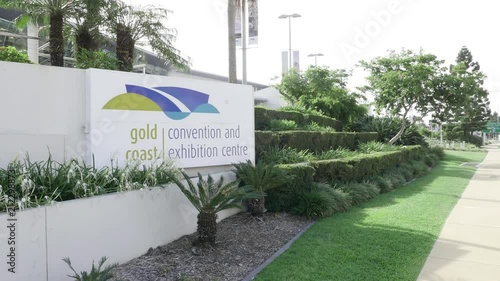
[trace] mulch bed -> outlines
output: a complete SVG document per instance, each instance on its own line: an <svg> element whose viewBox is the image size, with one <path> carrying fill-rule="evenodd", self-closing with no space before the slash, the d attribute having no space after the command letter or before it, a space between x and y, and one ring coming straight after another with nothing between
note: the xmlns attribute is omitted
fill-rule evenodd
<svg viewBox="0 0 500 281"><path fill-rule="evenodd" d="M120 265L113 270L114 277L112 281L164 281L171 280L196 281L201 280L205 281L214 280L241 280L270 257L304 228L311 223L311 220L283 213L267 213L261 218L255 218L246 213L240 213L218 223L216 246L193 246L193 241L197 240L197 234L186 235L171 243L150 250L144 255Z"/></svg>

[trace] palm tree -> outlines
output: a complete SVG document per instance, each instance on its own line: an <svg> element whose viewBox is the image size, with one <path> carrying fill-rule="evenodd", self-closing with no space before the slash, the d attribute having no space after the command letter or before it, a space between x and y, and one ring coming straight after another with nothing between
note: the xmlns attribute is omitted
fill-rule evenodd
<svg viewBox="0 0 500 281"><path fill-rule="evenodd" d="M83 49L90 51L97 51L99 48L99 43L100 35L99 28L105 21L104 10L107 4L107 0L80 0L81 6L78 10L74 18L74 24L73 24L76 47L76 52L77 54Z"/></svg>
<svg viewBox="0 0 500 281"><path fill-rule="evenodd" d="M267 164L260 162L255 165L250 161L248 159L247 162L232 165L237 169L234 171L243 184L252 189L255 193L261 195L256 198L252 198L247 201L249 210L253 216L261 216L266 212L265 201L266 191L284 184L290 180L289 175L282 170L278 168L273 164Z"/></svg>
<svg viewBox="0 0 500 281"><path fill-rule="evenodd" d="M33 0L29 1L23 0L0 0L0 7L7 9L17 10L23 13L21 17L28 18L31 20L36 22L43 18L48 17L50 26L49 33L49 43L50 62L52 66L64 66L64 38L63 33L64 23L67 18L75 14L76 9L80 2L77 0Z"/></svg>
<svg viewBox="0 0 500 281"><path fill-rule="evenodd" d="M200 243L215 243L217 227L216 223L217 213L223 210L231 208L239 208L241 200L253 195L248 193L248 189L238 187L238 182L235 181L224 184L224 180L222 176L216 183L209 174L207 181L203 179L200 173L198 173L198 182L196 187L190 178L183 170L182 174L188 186L187 188L176 176L171 176L172 181L176 184L187 198L198 211L197 222L197 226L198 238Z"/></svg>
<svg viewBox="0 0 500 281"><path fill-rule="evenodd" d="M125 71L131 71L133 66L133 56L136 43L141 39L146 38L152 49L157 52L159 56L180 68L187 68L189 65L189 61L181 56L179 51L173 45L176 35L176 30L165 26L164 23L167 19L171 11L163 8L150 6L140 7L135 7L127 5L119 0L114 0L108 6L108 16L111 32L116 35L116 52L117 58L120 62L120 70Z"/></svg>

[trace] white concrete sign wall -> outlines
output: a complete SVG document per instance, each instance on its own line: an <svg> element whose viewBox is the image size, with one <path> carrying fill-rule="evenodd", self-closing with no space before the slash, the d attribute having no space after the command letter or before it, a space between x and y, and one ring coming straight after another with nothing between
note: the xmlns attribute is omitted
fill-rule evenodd
<svg viewBox="0 0 500 281"><path fill-rule="evenodd" d="M13 268L8 264L10 249L8 242L10 231L7 227L7 213L0 214L0 253L2 257L0 264L0 281L66 281L71 279L65 275L73 273L61 259L69 256L76 271L90 271L93 260L97 262L103 256L110 257L106 264L123 263L146 253L149 248L166 244L196 231L197 212L175 184L164 187L156 187L151 190L140 190L81 199L58 203L54 205L21 211L16 214L15 228L15 273L7 271ZM238 208L219 212L218 218L222 219L239 212ZM217 180L223 175L226 182L236 179L233 173L212 175ZM192 179L196 185L198 179Z"/></svg>
<svg viewBox="0 0 500 281"><path fill-rule="evenodd" d="M163 159L172 159L177 166L185 168L227 165L249 159L254 160L254 126L253 89L249 86L157 76L131 74L99 70L88 70L87 75L87 87L90 103L89 121L91 130L89 136L92 145L90 151L98 166L110 164L110 158L119 163L134 160L150 163Z"/></svg>

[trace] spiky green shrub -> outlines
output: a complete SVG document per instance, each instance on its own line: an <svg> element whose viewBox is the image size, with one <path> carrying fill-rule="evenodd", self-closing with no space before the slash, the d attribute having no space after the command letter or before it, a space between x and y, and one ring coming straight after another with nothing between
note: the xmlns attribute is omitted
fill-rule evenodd
<svg viewBox="0 0 500 281"><path fill-rule="evenodd" d="M314 160L322 160L339 159L351 157L353 157L359 154L359 152L350 150L345 148L339 148L335 149L331 149L320 153L316 153L314 156Z"/></svg>
<svg viewBox="0 0 500 281"><path fill-rule="evenodd" d="M172 180L196 209L199 213L198 214L197 230L198 234L198 242L203 243L215 243L217 227L216 223L217 213L223 210L231 208L241 208L241 200L252 198L248 190L243 187L238 187L239 181L233 181L225 184L222 176L216 183L210 175L207 176L207 181L203 179L202 175L198 172L198 183L195 185L187 173L183 171L182 174L187 185L183 184L180 179L174 176L171 177Z"/></svg>
<svg viewBox="0 0 500 281"><path fill-rule="evenodd" d="M395 151L399 149L397 146L388 145L384 143L375 141L370 141L370 142L359 144L358 150L359 152L368 154L370 153L388 151Z"/></svg>
<svg viewBox="0 0 500 281"><path fill-rule="evenodd" d="M100 51L90 51L85 49L81 49L78 51L77 60L75 66L81 69L87 69L92 68L112 70L118 70L119 61L112 54Z"/></svg>
<svg viewBox="0 0 500 281"><path fill-rule="evenodd" d="M74 273L74 275L66 275L74 280L81 281L104 281L109 280L114 277L111 272L113 268L114 268L118 265L116 264L109 265L103 268L102 267L107 260L107 257L102 257L97 266L92 261L92 267L90 272L84 271L79 273L74 269L72 265L69 257L62 259L69 267Z"/></svg>
<svg viewBox="0 0 500 281"><path fill-rule="evenodd" d="M415 161L411 164L412 166L413 172L416 178L417 177L421 177L429 173L429 167L422 161Z"/></svg>
<svg viewBox="0 0 500 281"><path fill-rule="evenodd" d="M53 160L51 156L45 161L32 161L27 154L22 160L13 160L8 166L15 176L15 185L16 203L19 209L24 209L56 202L88 197L111 193L148 188L163 184L170 183L169 176L177 172L171 161L163 161L145 166L137 162L129 162L123 167L112 165L101 168L88 164L83 161L74 159L61 163ZM7 179L8 169L0 167L0 186L8 186ZM5 211L6 201L3 199L6 191L0 188L0 211Z"/></svg>
<svg viewBox="0 0 500 281"><path fill-rule="evenodd" d="M398 188L402 186L406 183L406 179L405 178L401 173L396 170L392 170L384 175L384 177L388 178L390 181L392 185L393 189L396 188Z"/></svg>
<svg viewBox="0 0 500 281"><path fill-rule="evenodd" d="M327 193L319 190L313 190L313 191L306 193L300 195L297 201L297 205L293 206L292 213L298 215L316 219L317 218L321 218L329 216L333 213L332 200L331 196Z"/></svg>
<svg viewBox="0 0 500 281"><path fill-rule="evenodd" d="M298 127L295 121L291 120L271 120L270 123L270 130L275 131L287 131L296 130L299 128Z"/></svg>
<svg viewBox="0 0 500 281"><path fill-rule="evenodd" d="M433 167L436 166L439 161L439 159L437 155L431 153L427 153L425 156L425 164L429 166L429 167Z"/></svg>
<svg viewBox="0 0 500 281"><path fill-rule="evenodd" d="M296 150L298 149L288 147L282 148L276 146L270 148L266 150L261 154L260 161L265 163L272 164L291 164L304 162L308 161L312 158L312 154L306 150Z"/></svg>
<svg viewBox="0 0 500 281"><path fill-rule="evenodd" d="M330 199L331 207L334 213L335 212L343 212L350 208L351 206L351 200L352 200L351 196L347 193L331 185L323 183L317 183L316 185L318 190L325 193L329 195Z"/></svg>
<svg viewBox="0 0 500 281"><path fill-rule="evenodd" d="M343 191L349 194L351 198L351 202L354 206L365 202L376 196L381 192L375 184L366 182L361 183L353 182L352 182L341 185L339 188Z"/></svg>
<svg viewBox="0 0 500 281"><path fill-rule="evenodd" d="M244 185L256 193L261 195L260 198L249 199L248 202L249 211L255 216L262 216L265 212L265 200L266 192L271 189L286 183L291 179L285 170L277 168L274 164L268 164L261 162L254 165L249 159L248 161L232 165L235 167L234 172Z"/></svg>
<svg viewBox="0 0 500 281"><path fill-rule="evenodd" d="M436 155L438 158L439 159L443 159L445 155L444 149L441 147L432 147L428 149L429 153Z"/></svg>
<svg viewBox="0 0 500 281"><path fill-rule="evenodd" d="M302 127L303 130L309 131L313 131L332 132L336 132L335 128L334 128L327 126L321 126L317 123L313 121L310 122L310 123Z"/></svg>
<svg viewBox="0 0 500 281"><path fill-rule="evenodd" d="M370 178L370 181L374 182L380 190L381 193L385 193L390 191L394 188L393 187L391 180L387 177L383 177L385 176L377 175L379 176L374 176Z"/></svg>

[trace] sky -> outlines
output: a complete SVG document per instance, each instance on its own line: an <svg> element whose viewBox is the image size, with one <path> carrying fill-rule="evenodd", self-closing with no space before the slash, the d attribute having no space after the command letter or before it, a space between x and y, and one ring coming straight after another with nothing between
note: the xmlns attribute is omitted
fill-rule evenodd
<svg viewBox="0 0 500 281"><path fill-rule="evenodd" d="M270 85L279 81L272 79L281 75L281 52L289 49L289 20L277 18L282 14L298 13L302 17L291 19L292 49L300 52L300 70L306 70L309 65L314 65L314 58L306 55L314 53L323 53L323 57L317 57L318 66L349 69L353 73L349 86L353 88L364 84L365 72L355 65L362 59L367 60L386 55L388 50L400 50L404 48L416 51L422 49L446 61L446 65L453 64L460 49L464 44L471 52L475 61L479 62L481 69L488 77L484 85L490 93L491 109L497 112L500 108L500 42L497 38L500 19L495 1L483 0L467 1L402 0L259 0L259 45L247 50L247 76L249 81ZM187 57L191 59L192 69L227 76L228 71L227 38L227 0L126 0L132 5L156 5L173 11L167 25L178 31L175 46ZM238 78L241 78L241 50L238 50Z"/></svg>

